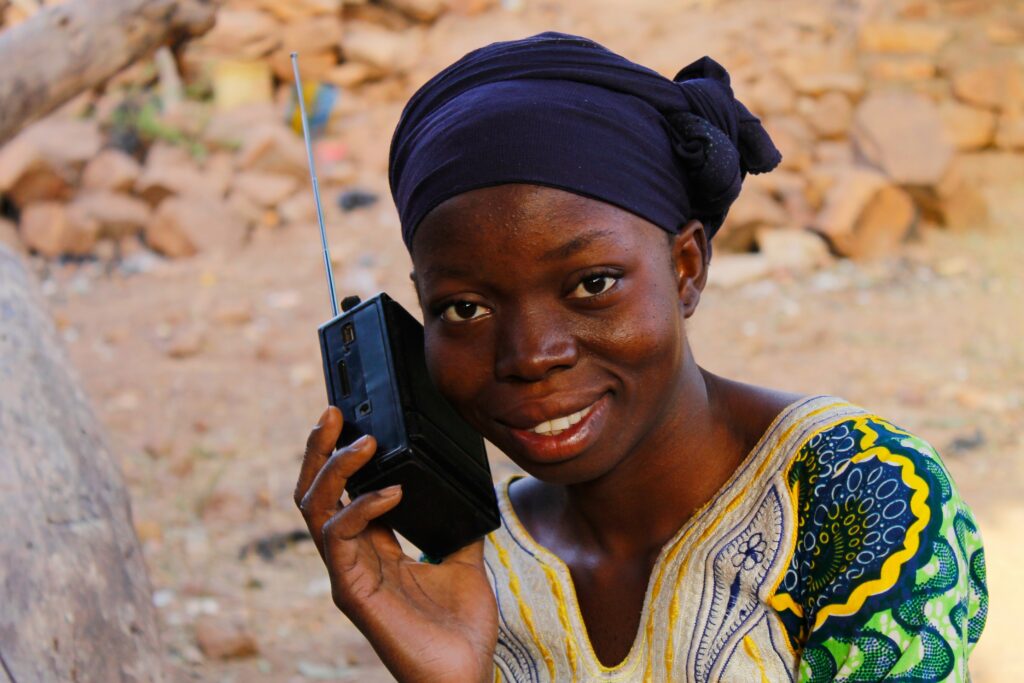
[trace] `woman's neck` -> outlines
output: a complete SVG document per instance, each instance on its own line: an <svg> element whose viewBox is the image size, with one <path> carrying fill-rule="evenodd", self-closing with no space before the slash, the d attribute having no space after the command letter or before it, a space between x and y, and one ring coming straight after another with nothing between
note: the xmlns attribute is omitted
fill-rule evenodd
<svg viewBox="0 0 1024 683"><path fill-rule="evenodd" d="M710 499L736 468L745 452L729 425L729 417L723 414L717 393L716 378L705 373L688 356L677 399L666 406L665 420L632 449L631 455L596 480L564 487L563 521L579 540L610 554L657 553L695 511Z"/></svg>

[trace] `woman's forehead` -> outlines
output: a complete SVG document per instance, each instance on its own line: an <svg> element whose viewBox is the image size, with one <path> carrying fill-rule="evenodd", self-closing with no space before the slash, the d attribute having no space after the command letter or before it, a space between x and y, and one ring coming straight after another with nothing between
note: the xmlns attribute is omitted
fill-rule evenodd
<svg viewBox="0 0 1024 683"><path fill-rule="evenodd" d="M622 251L649 248L652 240L664 245L664 231L645 220L613 205L554 188L533 185L509 184L471 191L448 200L434 209L419 226L414 237L412 253L414 265L419 274L443 272L454 267L461 271L498 266L513 267L564 261L580 254L607 249Z"/></svg>

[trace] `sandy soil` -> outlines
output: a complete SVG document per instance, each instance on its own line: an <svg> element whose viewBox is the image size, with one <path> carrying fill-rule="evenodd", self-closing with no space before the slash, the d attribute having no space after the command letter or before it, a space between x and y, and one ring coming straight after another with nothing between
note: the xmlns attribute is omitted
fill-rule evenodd
<svg viewBox="0 0 1024 683"><path fill-rule="evenodd" d="M305 436L325 404L315 330L330 315L316 230L314 224L263 234L236 256L160 263L146 274L126 276L91 263L48 267L44 286L70 354L121 458L164 626L167 660L182 681L390 680L367 645L331 603L324 570L310 543L289 543L269 561L243 549L255 540L303 526L290 498ZM845 261L811 275L773 278L736 289L708 291L691 328L697 357L710 369L737 378L800 392L837 394L877 411L937 445L978 517L987 545L992 601L988 627L971 663L979 683L1022 680L1024 652L1016 645L1014 615L1024 612L1024 552L1017 531L1024 522L1024 282L1019 265L1024 257L1024 206L1018 180L989 191L997 209L992 228L982 233L929 232L892 260L858 266ZM503 19L447 19L424 75L483 42L552 27L590 35L642 62L669 73L698 55L730 50L751 16L698 2L671 13L653 0L623 6L605 2L535 5ZM383 193L381 204L347 214L332 209L328 219L340 293L368 295L382 288L414 309L404 252L382 172L387 142L399 108L385 107L355 122L348 138L364 170L361 186ZM253 633L261 651L254 657L225 662L204 661L194 642L193 622L202 613L236 618ZM496 456L497 477L511 467Z"/></svg>

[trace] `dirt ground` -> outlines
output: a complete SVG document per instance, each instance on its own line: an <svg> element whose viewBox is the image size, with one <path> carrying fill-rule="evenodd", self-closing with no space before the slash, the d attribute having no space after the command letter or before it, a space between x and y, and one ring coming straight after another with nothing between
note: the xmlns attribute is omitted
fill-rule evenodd
<svg viewBox="0 0 1024 683"><path fill-rule="evenodd" d="M332 604L324 570L310 542L286 542L267 560L252 543L303 527L290 498L305 436L326 403L315 328L330 315L316 228L311 224L261 234L237 255L157 262L143 274L106 273L98 262L45 267L43 285L67 347L121 460L162 618L167 661L177 680L212 682L391 680L360 636ZM733 289L709 289L691 328L696 355L706 367L723 375L795 391L839 395L876 411L935 443L977 516L986 542L991 596L988 626L971 662L974 679L981 683L1024 680L1024 651L1017 644L1015 616L1024 612L1024 554L1018 532L1024 521L1024 282L1020 265L1024 258L1024 181L1020 177L995 179L987 191L994 213L990 229L973 232L928 231L894 258L858 266L844 260L807 276L777 276ZM550 28L588 34L643 63L668 72L705 53L727 53L751 18L706 1L668 12L664 2L533 4L503 20L460 18L422 69L425 75L481 43ZM406 257L383 173L387 143L399 109L389 106L357 120L348 134L362 165L361 187L380 193L380 203L347 214L331 208L328 223L340 293L367 295L383 289L414 310ZM225 662L204 660L195 643L194 622L207 613L236 620L253 634L259 654ZM496 477L511 468L496 454Z"/></svg>

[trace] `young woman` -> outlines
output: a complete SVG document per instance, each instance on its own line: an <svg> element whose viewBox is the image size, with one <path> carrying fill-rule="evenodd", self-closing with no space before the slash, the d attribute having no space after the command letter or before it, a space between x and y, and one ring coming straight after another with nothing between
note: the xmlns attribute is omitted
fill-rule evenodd
<svg viewBox="0 0 1024 683"><path fill-rule="evenodd" d="M699 367L688 345L685 320L695 312L706 279L712 240L746 174L769 171L781 158L756 118L734 99L725 70L705 57L669 80L582 38L549 33L472 52L427 83L409 102L393 138L390 177L423 313L429 370L435 383L466 420L530 475L498 485L503 528L433 566L404 555L390 530L373 521L401 501L401 491L387 489L339 504L346 480L374 454L370 437L333 453L343 417L330 407L310 434L295 497L330 573L335 602L364 633L399 681L965 681L967 656L982 632L987 606L983 554L976 526L934 450L922 440L863 409L831 396L795 396L718 377Z"/></svg>

